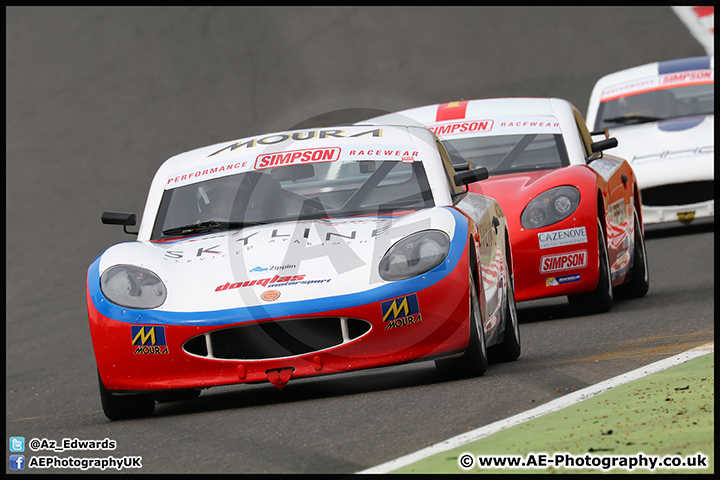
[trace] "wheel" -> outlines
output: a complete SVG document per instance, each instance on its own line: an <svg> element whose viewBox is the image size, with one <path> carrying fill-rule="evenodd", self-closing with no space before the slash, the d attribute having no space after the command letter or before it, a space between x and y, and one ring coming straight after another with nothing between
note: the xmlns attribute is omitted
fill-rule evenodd
<svg viewBox="0 0 720 480"><path fill-rule="evenodd" d="M98 379L101 401L104 413L111 420L117 420L134 418L150 416L153 412L155 407L155 401L152 394L113 395L103 384L98 371Z"/></svg>
<svg viewBox="0 0 720 480"><path fill-rule="evenodd" d="M474 377L483 375L487 368L488 360L483 323L479 300L473 272L471 271L469 275L470 319L470 337L468 346L465 352L462 356L450 359L438 360L435 362L438 370L443 376L454 377Z"/></svg>
<svg viewBox="0 0 720 480"><path fill-rule="evenodd" d="M514 295L514 286L513 275L511 269L511 265L507 265L506 270L507 292L504 299L502 313L504 328L502 340L500 343L490 348L491 357L500 361L512 361L518 358L521 352L521 344L519 328L519 323ZM507 248L509 249L509 243L506 239ZM506 259L511 257L506 253Z"/></svg>
<svg viewBox="0 0 720 480"><path fill-rule="evenodd" d="M630 271L630 280L616 289L618 294L625 298L637 298L645 296L649 289L649 275L645 245L644 239L641 230L641 225L636 211L634 214L634 236L633 265Z"/></svg>
<svg viewBox="0 0 720 480"><path fill-rule="evenodd" d="M605 236L599 218L598 221L598 239L599 263L599 274L598 283L594 291L588 293L569 295L568 298L571 305L577 310L583 313L604 313L611 309L614 300L611 274Z"/></svg>

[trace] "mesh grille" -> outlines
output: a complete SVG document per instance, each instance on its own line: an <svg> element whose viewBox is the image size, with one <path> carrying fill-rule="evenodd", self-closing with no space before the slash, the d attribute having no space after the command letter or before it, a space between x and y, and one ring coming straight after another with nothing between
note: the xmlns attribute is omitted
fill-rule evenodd
<svg viewBox="0 0 720 480"><path fill-rule="evenodd" d="M642 200L642 204L653 207L657 207L681 205L688 205L708 201L714 199L714 181L702 181L677 184L664 185L641 190Z"/></svg>
<svg viewBox="0 0 720 480"><path fill-rule="evenodd" d="M280 321L268 321L219 330L209 333L213 358L245 360L267 359L296 356L326 349L343 343L342 328L342 320L338 317L289 319ZM209 356L204 334L185 342L184 349L189 353L201 356ZM364 320L347 318L349 340L357 338L370 330L370 324Z"/></svg>

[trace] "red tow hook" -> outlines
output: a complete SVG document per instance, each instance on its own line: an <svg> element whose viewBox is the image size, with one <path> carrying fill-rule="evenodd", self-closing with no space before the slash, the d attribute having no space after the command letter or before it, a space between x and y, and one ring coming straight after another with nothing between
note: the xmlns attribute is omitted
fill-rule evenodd
<svg viewBox="0 0 720 480"><path fill-rule="evenodd" d="M287 368L273 369L265 371L267 377L270 382L281 391L290 379L295 369L294 367L285 367Z"/></svg>

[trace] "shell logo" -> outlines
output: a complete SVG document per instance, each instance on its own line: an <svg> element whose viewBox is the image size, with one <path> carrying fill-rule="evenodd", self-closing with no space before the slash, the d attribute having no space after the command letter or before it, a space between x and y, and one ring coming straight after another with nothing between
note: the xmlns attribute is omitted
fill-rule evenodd
<svg viewBox="0 0 720 480"><path fill-rule="evenodd" d="M267 301L273 301L280 297L280 292L276 290L270 290L263 292L261 295L261 299Z"/></svg>

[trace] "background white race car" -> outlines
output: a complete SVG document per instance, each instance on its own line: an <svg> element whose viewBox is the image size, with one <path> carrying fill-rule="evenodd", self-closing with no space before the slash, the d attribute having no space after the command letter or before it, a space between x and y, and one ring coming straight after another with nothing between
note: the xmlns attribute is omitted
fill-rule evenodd
<svg viewBox="0 0 720 480"><path fill-rule="evenodd" d="M602 77L593 88L586 117L588 128L598 134L605 129L618 140L618 146L613 153L628 160L636 173L641 195L644 225L678 221L688 224L694 219L714 216L714 56L690 58L652 63L620 71Z"/></svg>

